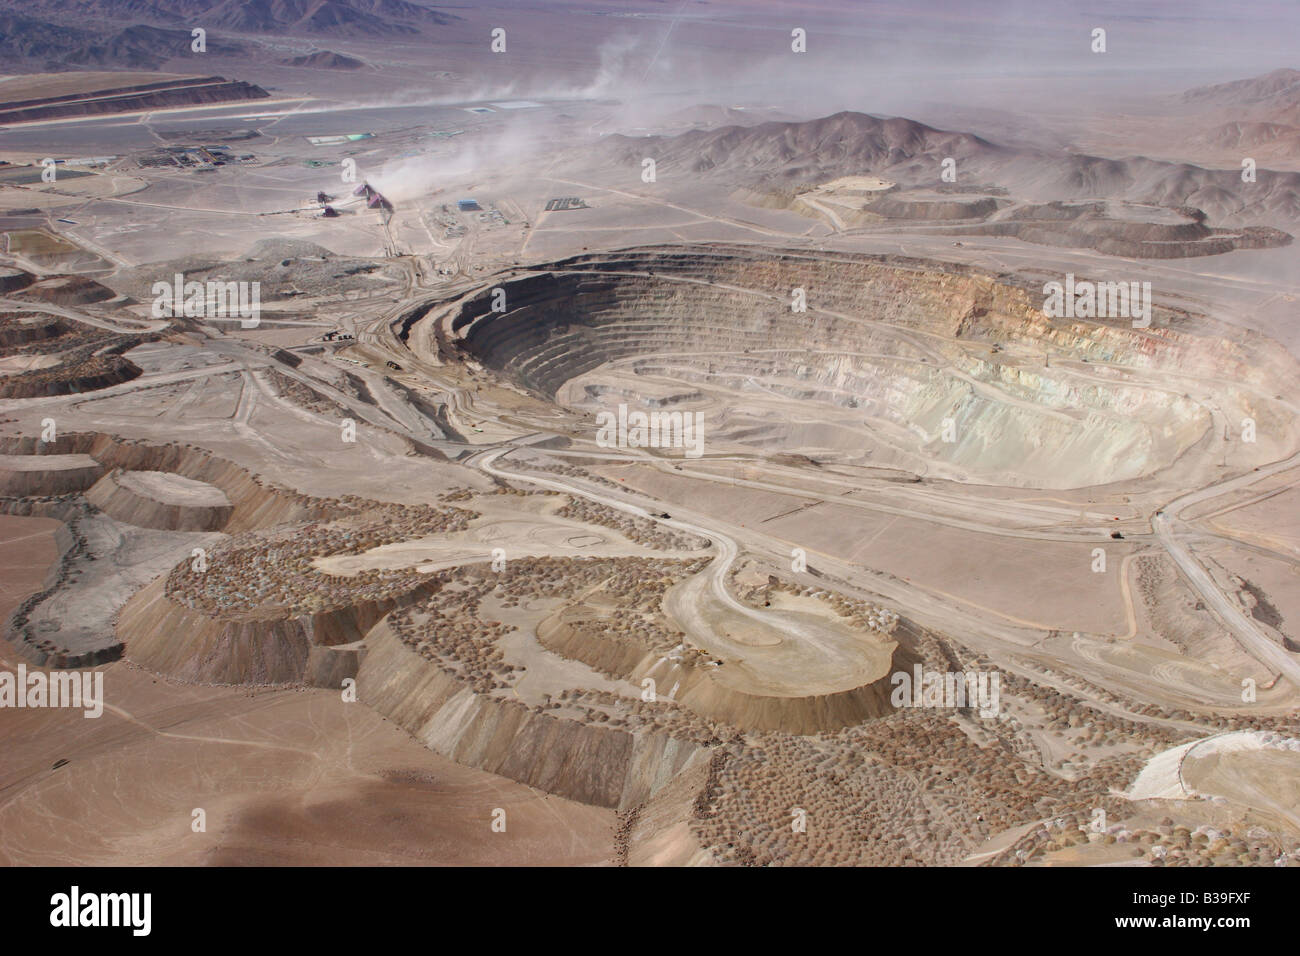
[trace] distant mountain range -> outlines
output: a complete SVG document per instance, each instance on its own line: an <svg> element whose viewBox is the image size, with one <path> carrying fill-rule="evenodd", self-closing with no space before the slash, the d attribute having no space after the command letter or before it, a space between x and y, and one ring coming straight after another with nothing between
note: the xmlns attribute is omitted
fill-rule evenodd
<svg viewBox="0 0 1300 956"><path fill-rule="evenodd" d="M731 186L785 189L851 175L876 175L910 186L939 187L942 160L955 159L959 183L998 185L1014 196L1040 201L1091 198L1121 199L1170 207L1192 206L1206 211L1215 223L1293 226L1300 221L1300 173L1259 171L1257 183L1243 183L1239 170L1217 170L1138 157L1120 159L1001 146L969 133L940 130L906 118L882 118L852 111L804 122L776 122L693 131L674 136L630 137L611 134L601 144L610 162L638 167L644 157L654 157L660 179L676 170L723 180Z"/></svg>
<svg viewBox="0 0 1300 956"><path fill-rule="evenodd" d="M135 22L189 30L194 27L234 33L332 35L353 37L410 34L432 26L444 25L460 19L454 15L401 0L20 0L6 0L1 6L57 23L83 23L96 20L116 23Z"/></svg>
<svg viewBox="0 0 1300 956"><path fill-rule="evenodd" d="M1189 138L1193 144L1226 149L1267 149L1270 155L1300 155L1300 70L1280 69L1257 77L1189 90L1180 97L1183 103L1204 110L1209 116L1224 120Z"/></svg>
<svg viewBox="0 0 1300 956"><path fill-rule="evenodd" d="M1186 91L1182 96L1184 102L1225 106L1294 106L1300 102L1300 71L1292 69L1280 69L1260 76L1216 85L1201 87Z"/></svg>
<svg viewBox="0 0 1300 956"><path fill-rule="evenodd" d="M285 35L326 36L355 39L414 36L461 19L451 14L399 0L0 0L0 62L5 68L29 72L92 68L158 69L171 58L189 54L192 28L200 27L208 31L207 52L232 56L252 55L256 47L240 37Z"/></svg>
<svg viewBox="0 0 1300 956"><path fill-rule="evenodd" d="M134 25L110 32L52 24L26 16L0 13L0 61L7 69L34 72L80 69L114 69L155 70L174 57L188 54L192 40L189 29L169 29L146 25ZM207 41L208 53L227 56L248 55L252 49L245 44L213 37Z"/></svg>

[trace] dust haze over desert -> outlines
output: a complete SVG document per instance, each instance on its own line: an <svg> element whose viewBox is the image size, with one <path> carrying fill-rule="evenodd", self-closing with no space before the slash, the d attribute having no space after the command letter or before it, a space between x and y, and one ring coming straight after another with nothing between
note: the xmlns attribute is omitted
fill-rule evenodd
<svg viewBox="0 0 1300 956"><path fill-rule="evenodd" d="M31 0L0 3L0 771L0 862L12 866L510 866L1266 867L1300 865L1300 246L1300 10L1290 3L702 2L432 4L423 1Z"/></svg>

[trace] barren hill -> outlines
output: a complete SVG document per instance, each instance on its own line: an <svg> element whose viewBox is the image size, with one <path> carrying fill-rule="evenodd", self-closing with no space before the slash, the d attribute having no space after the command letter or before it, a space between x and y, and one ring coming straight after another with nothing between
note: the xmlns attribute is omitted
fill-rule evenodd
<svg viewBox="0 0 1300 956"><path fill-rule="evenodd" d="M848 111L806 122L768 122L753 126L727 126L709 130L695 130L672 137L633 138L611 135L608 147L625 159L640 163L643 156L654 156L661 167L685 169L693 173L709 172L799 181L856 172L864 168L883 169L932 158L936 166L944 156L965 157L999 154L1000 148L971 134L942 131L905 118L882 118Z"/></svg>
<svg viewBox="0 0 1300 956"><path fill-rule="evenodd" d="M1214 85L1196 88L1186 91L1182 97L1185 102L1230 106L1246 106L1259 104L1292 105L1300 102L1300 70L1290 69L1279 69L1260 76Z"/></svg>
<svg viewBox="0 0 1300 956"><path fill-rule="evenodd" d="M1300 70L1280 69L1255 77L1186 91L1182 96L1183 102L1206 112L1212 121L1206 131L1192 136L1191 142L1208 148L1265 150L1267 155L1293 157L1300 153Z"/></svg>
<svg viewBox="0 0 1300 956"><path fill-rule="evenodd" d="M286 59L282 61L287 65L320 69L343 70L356 70L365 68L366 64L361 60L328 50L318 50L312 53Z"/></svg>

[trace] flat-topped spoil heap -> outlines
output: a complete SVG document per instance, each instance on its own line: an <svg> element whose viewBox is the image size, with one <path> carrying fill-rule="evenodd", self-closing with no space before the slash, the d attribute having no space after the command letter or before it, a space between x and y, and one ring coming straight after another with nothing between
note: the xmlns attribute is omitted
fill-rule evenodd
<svg viewBox="0 0 1300 956"><path fill-rule="evenodd" d="M56 276L40 280L28 286L20 293L22 298L60 306L75 306L92 304L115 298L113 290L91 279L81 276Z"/></svg>
<svg viewBox="0 0 1300 956"><path fill-rule="evenodd" d="M389 542L435 532L461 530L475 513L460 510L378 505L364 513L334 521L284 527L273 532L241 534L199 558L186 560L133 596L118 615L118 635L132 661L179 679L216 683L293 683L305 679L311 647L358 642L386 613L417 598L431 577L414 570L369 570L345 579L318 572L313 562L321 555L362 552Z"/></svg>
<svg viewBox="0 0 1300 956"><path fill-rule="evenodd" d="M0 496L7 497L46 496L71 494L87 490L104 474L105 467L88 454L68 454L20 455L0 454Z"/></svg>
<svg viewBox="0 0 1300 956"><path fill-rule="evenodd" d="M898 616L866 604L839 615L823 600L790 598L764 610L720 600L710 588L710 574L697 573L670 587L665 578L619 587L616 577L560 608L536 626L539 643L555 654L584 663L601 673L642 687L647 680L668 700L704 718L741 729L809 734L836 730L890 713L891 674L910 669L920 658L890 635Z"/></svg>
<svg viewBox="0 0 1300 956"><path fill-rule="evenodd" d="M548 713L545 705L528 705L502 696L479 692L455 673L423 658L383 621L367 637L367 650L357 678L359 698L419 738L427 747L465 764L493 772L549 792L594 805L624 809L641 803L706 752L700 742L660 729L616 727L593 720Z"/></svg>
<svg viewBox="0 0 1300 956"><path fill-rule="evenodd" d="M107 470L117 469L128 472L163 472L214 487L224 495L232 510L224 530L234 533L323 517L353 514L374 504L352 496L335 499L316 498L274 485L235 463L188 444L170 443L161 445L94 432L61 433L54 442L44 442L37 436L0 436L0 454L38 459L74 454L87 455L102 466L86 487L92 484Z"/></svg>
<svg viewBox="0 0 1300 956"><path fill-rule="evenodd" d="M0 346L8 349L18 346L24 346L53 339L69 331L69 322L61 317L47 313L37 312L0 313ZM4 291L2 281L0 276L0 291Z"/></svg>
<svg viewBox="0 0 1300 956"><path fill-rule="evenodd" d="M649 698L627 681L605 679L578 659L554 655L532 634L532 624L575 589L600 592L618 600L630 634L664 629L653 613L666 585L698 572L707 561L646 558L542 558L513 559L499 572L482 563L441 571L425 596L383 619L368 635L358 677L359 698L421 739L427 746L454 759L581 802L623 809L638 805L732 731L679 706L667 697Z"/></svg>
<svg viewBox="0 0 1300 956"><path fill-rule="evenodd" d="M115 468L86 492L87 500L115 519L141 527L179 531L219 531L227 524L233 510L229 500L220 489L212 485L170 473L155 471L124 471Z"/></svg>
<svg viewBox="0 0 1300 956"><path fill-rule="evenodd" d="M12 267L0 267L0 293L9 293L23 288L29 285L34 281L34 277L23 270Z"/></svg>

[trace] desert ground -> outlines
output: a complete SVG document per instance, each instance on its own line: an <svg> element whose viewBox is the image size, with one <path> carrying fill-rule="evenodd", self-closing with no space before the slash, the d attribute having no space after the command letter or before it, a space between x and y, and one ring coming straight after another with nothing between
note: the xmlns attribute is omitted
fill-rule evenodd
<svg viewBox="0 0 1300 956"><path fill-rule="evenodd" d="M1113 19L1100 52L1087 16L1021 22L996 2L963 20L964 53L898 6L871 17L829 0L782 13L760 3L399 6L332 24L279 12L255 25L219 2L92 52L59 1L38 12L67 29L7 57L0 101L0 673L103 675L101 717L70 708L0 706L0 862L10 865L1300 866L1300 525L1300 325L1300 73L1271 13L1245 18L1217 56L1187 57L1209 41L1195 18ZM207 23L211 53L189 51L189 27Z"/></svg>

